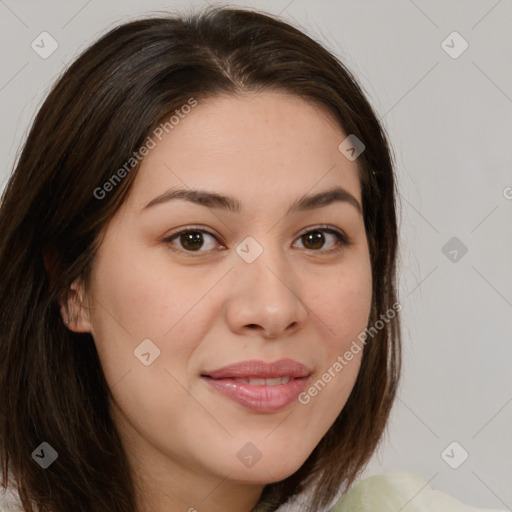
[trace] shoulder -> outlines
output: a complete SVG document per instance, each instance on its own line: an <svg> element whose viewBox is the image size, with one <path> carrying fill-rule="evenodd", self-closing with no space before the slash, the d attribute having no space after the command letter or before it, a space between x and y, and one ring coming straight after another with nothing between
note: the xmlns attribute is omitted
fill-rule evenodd
<svg viewBox="0 0 512 512"><path fill-rule="evenodd" d="M0 485L0 512L24 512L21 503L18 493L16 489L16 484L13 476L12 475L12 471L9 471L8 476L8 485L7 489L6 489ZM3 474L0 467L0 478Z"/></svg>
<svg viewBox="0 0 512 512"><path fill-rule="evenodd" d="M500 512L499 510L483 509L470 506L441 491L433 490L425 479L415 473L388 473L369 477L357 483L331 508L328 512L395 512L399 510L403 512L430 512L434 509L438 512Z"/></svg>
<svg viewBox="0 0 512 512"><path fill-rule="evenodd" d="M9 489L5 490L4 488L0 487L0 512L24 512L17 493L14 489Z"/></svg>

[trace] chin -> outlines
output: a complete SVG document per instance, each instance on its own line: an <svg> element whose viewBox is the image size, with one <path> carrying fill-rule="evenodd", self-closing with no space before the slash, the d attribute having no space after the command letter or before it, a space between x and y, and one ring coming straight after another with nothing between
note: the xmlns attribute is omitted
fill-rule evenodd
<svg viewBox="0 0 512 512"><path fill-rule="evenodd" d="M296 472L301 466L294 467L288 471L275 470L272 466L269 468L261 468L258 470L255 469L247 471L240 470L236 473L232 473L229 478L231 480L239 483L259 485L263 485L263 486L281 481L287 478Z"/></svg>
<svg viewBox="0 0 512 512"><path fill-rule="evenodd" d="M245 467L239 461L227 469L228 474L231 471L230 479L236 480L242 482L263 485L274 483L285 479L298 471L306 459L307 455L303 458L291 457L275 452L265 460L263 457L252 465Z"/></svg>

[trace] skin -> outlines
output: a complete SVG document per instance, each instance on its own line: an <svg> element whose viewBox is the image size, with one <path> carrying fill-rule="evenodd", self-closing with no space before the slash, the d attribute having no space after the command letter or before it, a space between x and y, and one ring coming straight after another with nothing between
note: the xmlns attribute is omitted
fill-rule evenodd
<svg viewBox="0 0 512 512"><path fill-rule="evenodd" d="M140 511L251 511L266 484L286 478L300 467L339 415L354 385L361 363L362 351L306 405L296 402L275 413L256 413L212 391L200 378L201 373L244 360L261 359L270 362L285 358L294 359L313 369L308 386L318 380L366 327L370 312L372 287L369 251L362 213L347 201L284 216L289 205L301 196L342 186L362 204L357 162L346 159L337 148L346 135L325 109L286 93L269 91L236 96L218 96L199 103L144 159L127 200L107 226L87 292L79 278L73 285L74 297L61 311L65 321L70 318L69 329L92 333L113 398L112 413L137 478ZM242 205L242 213L234 213L177 199L141 211L151 200L173 187L207 190L235 197ZM333 234L323 231L324 240L308 242L302 235L322 224L345 232L352 244L343 247ZM252 264L243 260L234 249L250 235L264 250ZM147 367L133 353L143 339L151 339L161 354ZM171 242L163 240L190 226L214 233L191 245L178 236ZM248 441L255 445L263 457L250 468L242 464L236 454Z"/></svg>

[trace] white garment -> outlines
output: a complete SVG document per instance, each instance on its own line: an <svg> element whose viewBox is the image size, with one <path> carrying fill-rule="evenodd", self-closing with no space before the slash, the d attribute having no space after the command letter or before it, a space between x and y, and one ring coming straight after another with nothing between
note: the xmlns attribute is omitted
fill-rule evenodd
<svg viewBox="0 0 512 512"><path fill-rule="evenodd" d="M432 489L423 478L416 474L410 473L388 473L380 475L371 476L355 484L351 489L324 512L468 512L506 512L505 510L485 509L476 508L465 504L449 495ZM9 476L10 487L3 494L0 489L0 512L23 512L11 472ZM308 493L303 493L279 508L277 512L309 512L309 497Z"/></svg>
<svg viewBox="0 0 512 512"><path fill-rule="evenodd" d="M331 508L329 512L458 512L506 512L505 510L487 509L478 508L468 505L445 493L431 488L425 479L414 473L401 473L397 472L378 475L369 477L357 483Z"/></svg>
<svg viewBox="0 0 512 512"><path fill-rule="evenodd" d="M13 476L12 471L9 471L9 484L6 490L0 485L0 512L24 512L16 489L16 484ZM0 475L2 474L0 470Z"/></svg>

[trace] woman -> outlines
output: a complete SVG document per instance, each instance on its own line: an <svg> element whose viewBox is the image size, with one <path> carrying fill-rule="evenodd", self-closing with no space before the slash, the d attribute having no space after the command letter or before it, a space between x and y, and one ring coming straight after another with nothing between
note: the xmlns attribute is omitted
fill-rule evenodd
<svg viewBox="0 0 512 512"><path fill-rule="evenodd" d="M333 510L376 510L366 497L358 502L362 482L347 493L380 442L396 392L400 369L400 322L395 277L397 231L393 166L385 134L355 80L339 61L298 29L262 13L213 7L198 16L144 19L117 27L85 51L61 77L38 113L14 172L4 192L0 212L1 326L1 425L3 485L19 486L4 503L19 499L18 509L48 511L230 511L319 510L329 508L345 493ZM399 489L393 481L387 487L396 498ZM385 487L378 503L385 506Z"/></svg>

